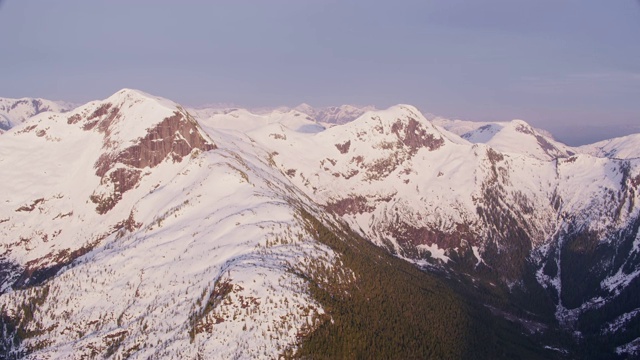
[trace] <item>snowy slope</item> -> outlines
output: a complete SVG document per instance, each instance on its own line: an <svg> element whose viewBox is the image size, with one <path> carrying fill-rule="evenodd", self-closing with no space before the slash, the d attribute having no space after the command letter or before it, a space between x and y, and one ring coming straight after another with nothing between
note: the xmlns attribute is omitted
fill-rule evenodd
<svg viewBox="0 0 640 360"><path fill-rule="evenodd" d="M640 134L634 134L626 136L602 141L592 144L582 146L577 149L582 152L588 153L594 156L624 159L631 159L640 158Z"/></svg>
<svg viewBox="0 0 640 360"><path fill-rule="evenodd" d="M433 124L444 128L451 132L461 136L466 133L476 130L484 126L495 124L501 124L498 122L486 122L462 120L453 120L433 115L426 115Z"/></svg>
<svg viewBox="0 0 640 360"><path fill-rule="evenodd" d="M509 152L516 152L528 154L544 159L559 157L564 157L576 152L576 150L555 140L550 132L543 129L533 127L523 120L501 121L488 122L460 120L452 120L436 116L432 116L428 118L435 125L443 128L468 140L473 143L486 143L502 151ZM525 141L521 145L520 141Z"/></svg>

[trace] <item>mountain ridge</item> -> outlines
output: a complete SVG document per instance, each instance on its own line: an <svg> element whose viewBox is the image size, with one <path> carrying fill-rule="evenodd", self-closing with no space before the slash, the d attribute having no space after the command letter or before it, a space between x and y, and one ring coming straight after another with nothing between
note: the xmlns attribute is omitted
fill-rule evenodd
<svg viewBox="0 0 640 360"><path fill-rule="evenodd" d="M581 343L588 340L592 355L633 356L639 352L634 324L640 321L640 304L633 296L640 283L640 161L597 157L554 141L521 120L477 131L465 139L426 119L415 107L404 105L364 113L345 124L328 127L299 111L278 111L261 116L241 109L199 117L175 102L125 88L104 100L91 102L66 113L44 112L0 135L0 166L8 192L0 208L1 253L0 304L4 325L0 350L15 357L114 355L141 357L230 356L270 357L279 354L297 355L325 346L333 331L344 331L352 321L330 297L357 302L363 299L346 295L353 284L368 284L373 259L392 255L394 267L411 266L414 276L451 295L459 316L485 319L488 333L501 334L491 323L504 321L515 336L505 348L524 352L519 335L528 317L541 324L535 327L536 356L553 358L544 345L582 356ZM466 303L459 299L465 292L482 298L485 304ZM397 277L374 280L393 284L406 275L375 265ZM461 354L457 345L447 342L447 350L438 354ZM391 295L376 291L376 304ZM487 359L498 354L482 350ZM163 320L167 311L176 321ZM393 329L405 328L394 320ZM424 342L413 349L433 346Z"/></svg>

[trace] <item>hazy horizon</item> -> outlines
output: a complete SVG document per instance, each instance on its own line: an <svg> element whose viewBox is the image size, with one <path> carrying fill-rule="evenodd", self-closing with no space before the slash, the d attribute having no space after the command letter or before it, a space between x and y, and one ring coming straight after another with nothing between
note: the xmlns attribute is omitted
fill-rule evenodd
<svg viewBox="0 0 640 360"><path fill-rule="evenodd" d="M5 36L0 66L6 71L0 87L0 97L36 97L80 103L107 97L121 88L134 88L190 106L212 103L231 103L250 108L310 104L317 107L346 104L372 105L382 109L403 102L444 118L477 121L505 121L521 118L536 127L550 131L558 139L572 146L640 131L640 42L640 5L636 0L582 2L577 0L524 2L501 0L489 0L479 3L457 0L424 2L415 0L362 2L325 0L298 2L291 0L257 1L177 2L165 1L64 1L24 0L0 2L0 30Z"/></svg>

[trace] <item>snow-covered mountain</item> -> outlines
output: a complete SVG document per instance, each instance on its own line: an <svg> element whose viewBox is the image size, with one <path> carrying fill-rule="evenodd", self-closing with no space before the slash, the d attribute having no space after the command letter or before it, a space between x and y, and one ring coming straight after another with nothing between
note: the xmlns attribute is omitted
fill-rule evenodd
<svg viewBox="0 0 640 360"><path fill-rule="evenodd" d="M472 143L484 143L501 152L508 153L519 153L543 160L552 160L558 158L565 158L573 155L577 152L574 149L554 140L553 138L538 131L522 120L514 120L507 123L494 123L485 125L465 133L460 136Z"/></svg>
<svg viewBox="0 0 640 360"><path fill-rule="evenodd" d="M292 108L286 107L268 108L248 109L220 104L187 109L201 119L217 118L218 123L225 127L246 127L244 119L251 119L262 118L261 122L275 122L284 116L300 116L311 119L317 123L324 127L330 127L334 125L344 124L353 121L368 111L372 111L376 110L374 106L366 106L360 107L352 105L345 105L324 107L316 108L304 103ZM234 123L233 118L244 120L235 122L240 124L230 125ZM259 122L247 126L253 126L259 124Z"/></svg>
<svg viewBox="0 0 640 360"><path fill-rule="evenodd" d="M505 126L510 122L502 121L480 121L458 120L460 119L453 120L431 114L425 114L425 117L433 124L444 128L451 132L461 136L467 133L471 132L488 125L498 125ZM548 138L553 138L553 135L549 132L543 129L538 128L534 128L534 131Z"/></svg>
<svg viewBox="0 0 640 360"><path fill-rule="evenodd" d="M17 354L27 352L29 358L82 358L99 354L146 358L241 357L253 358L282 352L296 344L298 332L312 328L314 319L324 311L304 290L306 284L291 272L322 255L325 266L332 266L333 252L310 238L296 212L308 199L272 175L268 165L246 139L210 136L177 104L132 90L124 90L103 101L92 102L66 114L45 113L3 135L0 166L6 180L2 210L2 309L28 336L21 336L21 346L5 345ZM38 308L25 313L23 306L37 302Z"/></svg>
<svg viewBox="0 0 640 360"><path fill-rule="evenodd" d="M53 101L36 98L24 98L18 99L4 98L0 98L0 134L16 125L21 123L33 116L43 112L66 112L77 106L74 104L58 101Z"/></svg>
<svg viewBox="0 0 640 360"><path fill-rule="evenodd" d="M330 124L344 124L353 121L367 112L376 110L375 106L362 106L346 105L315 108L307 104L301 104L294 109L296 110L309 115L318 122Z"/></svg>
<svg viewBox="0 0 640 360"><path fill-rule="evenodd" d="M261 128L271 124L278 124L289 127L296 131L312 133L323 131L326 127L314 120L308 115L295 110L285 109L279 109L263 113L253 112L246 109L238 109L234 108L221 111L211 111L210 109L196 110L195 113L203 124L204 123L214 129L219 129L232 130L240 132L245 132Z"/></svg>
<svg viewBox="0 0 640 360"><path fill-rule="evenodd" d="M542 129L536 129L525 122L521 120L513 120L509 122L476 122L460 120L451 120L439 117L434 117L430 122L458 135L472 143L481 143L486 144L499 151L520 153L545 160L551 160L560 157L567 157L575 154L577 151L571 147L556 141L550 133Z"/></svg>
<svg viewBox="0 0 640 360"><path fill-rule="evenodd" d="M574 154L574 150L543 136L521 121L482 127L463 136L467 141L427 121L416 109L409 106L399 106L368 114L348 124L313 135L303 134L278 125L252 135L259 142L275 151L274 160L299 188L306 189L309 196L343 218L366 237L395 254L424 265L437 261L463 272L474 274L490 274L513 290L554 306L556 315L566 326L580 328L580 318L598 313L609 321L636 322L640 300L626 301L640 283L640 255L639 210L640 161L599 158L584 154ZM619 304L615 311L606 306L612 303Z"/></svg>
<svg viewBox="0 0 640 360"><path fill-rule="evenodd" d="M5 189L0 208L0 354L7 358L221 358L334 357L365 356L389 358L387 340L398 335L396 356L413 357L539 358L635 356L640 349L640 295L640 160L625 155L605 157L589 148L570 148L522 121L489 123L461 131L429 121L414 106L398 105L385 110L342 109L329 112L334 119L302 107L259 112L242 109L186 109L171 101L126 88L105 100L91 102L67 112L46 112L33 116L0 136L0 173ZM632 148L628 141L612 142L603 154Z"/></svg>

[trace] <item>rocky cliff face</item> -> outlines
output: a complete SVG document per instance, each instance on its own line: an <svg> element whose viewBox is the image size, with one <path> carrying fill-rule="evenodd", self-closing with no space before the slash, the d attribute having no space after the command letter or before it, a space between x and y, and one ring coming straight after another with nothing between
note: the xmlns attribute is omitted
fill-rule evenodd
<svg viewBox="0 0 640 360"><path fill-rule="evenodd" d="M138 185L144 168L153 168L167 159L178 163L186 156L195 151L208 151L217 148L202 132L193 117L181 108L174 111L172 115L166 117L146 130L144 136L134 140L126 147L111 138L113 133L119 122L128 121L122 118L122 107L113 107L111 103L101 104L88 118L83 119L77 114L70 116L67 123L73 124L80 121L84 130L90 131L95 129L104 135L103 144L103 152L95 163L96 175L101 178L100 187L91 197L91 201L97 205L96 211L103 214L112 209L122 197L122 194Z"/></svg>

